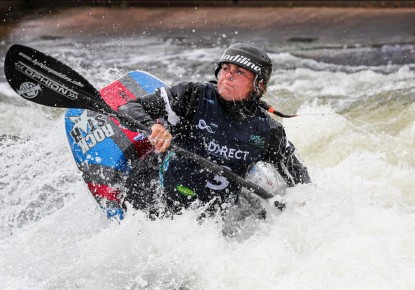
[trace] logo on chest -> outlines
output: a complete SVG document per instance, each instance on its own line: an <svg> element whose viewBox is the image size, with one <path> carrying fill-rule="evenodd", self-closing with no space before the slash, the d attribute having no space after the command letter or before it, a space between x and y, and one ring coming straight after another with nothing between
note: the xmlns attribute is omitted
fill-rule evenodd
<svg viewBox="0 0 415 290"><path fill-rule="evenodd" d="M211 153L217 156L226 158L227 159L239 159L246 160L249 153L248 151L244 151L226 146L223 146L211 140L207 147L207 150Z"/></svg>
<svg viewBox="0 0 415 290"><path fill-rule="evenodd" d="M197 127L202 130L205 130L210 133L212 134L216 133L212 130L211 126L216 127L218 127L218 125L217 125L213 123L212 122L209 126L204 119L200 119L198 123Z"/></svg>
<svg viewBox="0 0 415 290"><path fill-rule="evenodd" d="M258 147L263 148L265 144L265 138L258 135L250 135L249 140L249 142L253 144Z"/></svg>

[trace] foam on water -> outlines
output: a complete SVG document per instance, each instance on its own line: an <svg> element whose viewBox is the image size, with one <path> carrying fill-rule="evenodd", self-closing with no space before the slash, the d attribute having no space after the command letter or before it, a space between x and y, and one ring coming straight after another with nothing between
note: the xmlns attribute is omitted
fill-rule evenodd
<svg viewBox="0 0 415 290"><path fill-rule="evenodd" d="M284 197L288 208L282 213L270 212L267 221L250 220L232 223L213 218L201 223L197 221L198 212L189 211L173 220L148 221L142 213L130 210L122 223L108 223L103 220L81 179L66 143L61 110L40 107L15 96L5 82L0 82L0 153L0 231L0 289L146 289L324 289L414 289L415 283L412 272L415 265L415 193L415 161L413 154L415 132L414 73L411 65L403 65L397 69L362 67L356 70L303 59L284 53L271 55L277 69L273 76L268 100L284 111L297 112L301 117L282 120L289 138L296 146L301 157L308 166L314 184L288 188ZM140 62L152 73L170 84L183 80L212 77L215 60L220 54L221 48L191 49L150 40L141 47L138 41L123 50L122 43L101 44L105 49L99 47L85 48L84 44L61 44L59 50L47 49L100 87L132 69L142 69ZM116 57L108 47L116 47L122 56ZM154 55L145 54L146 45L154 49ZM281 69L286 61L293 66L288 69ZM99 61L87 54L89 48Z"/></svg>

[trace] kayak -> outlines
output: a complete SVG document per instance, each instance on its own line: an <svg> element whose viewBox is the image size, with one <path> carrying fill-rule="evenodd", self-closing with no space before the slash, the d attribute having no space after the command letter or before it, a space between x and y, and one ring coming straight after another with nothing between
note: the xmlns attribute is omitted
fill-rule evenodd
<svg viewBox="0 0 415 290"><path fill-rule="evenodd" d="M69 146L77 166L81 173L84 181L92 195L109 218L117 217L123 219L122 200L126 183L134 169L135 160L144 160L152 151L152 147L146 135L123 128L117 120L100 113L85 109L67 109L65 113L65 128ZM144 71L134 71L128 73L117 80L104 87L99 91L103 99L113 110L118 111L119 107L141 96L148 94L165 85L161 80Z"/></svg>

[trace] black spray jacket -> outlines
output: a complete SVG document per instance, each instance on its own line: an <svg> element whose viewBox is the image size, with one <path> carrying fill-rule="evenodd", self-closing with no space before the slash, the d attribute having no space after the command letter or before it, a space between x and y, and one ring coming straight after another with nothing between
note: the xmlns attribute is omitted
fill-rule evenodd
<svg viewBox="0 0 415 290"><path fill-rule="evenodd" d="M210 83L181 83L170 88L162 88L154 93L120 107L121 112L126 113L142 123L150 127L160 118L168 119L171 123L170 130L174 138L173 142L186 149L192 151L229 169L245 178L250 166L260 161L271 162L290 187L300 183L307 183L311 182L306 168L300 162L294 154L295 148L287 139L282 125L273 119L262 109L256 106L249 111L249 116L243 115L235 116L228 103L221 99L214 84ZM166 154L160 172L160 178L170 201L182 205L187 205L196 200L203 203L209 202L213 200L234 202L239 191L239 185L202 167L195 161L181 157L171 152Z"/></svg>

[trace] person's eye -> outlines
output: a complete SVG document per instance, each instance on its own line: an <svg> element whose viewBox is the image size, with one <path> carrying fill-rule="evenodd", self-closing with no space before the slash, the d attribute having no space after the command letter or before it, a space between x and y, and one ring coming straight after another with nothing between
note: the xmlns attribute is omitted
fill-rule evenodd
<svg viewBox="0 0 415 290"><path fill-rule="evenodd" d="M223 69L226 73L227 71L228 73L229 69L228 67L222 67L222 71Z"/></svg>
<svg viewBox="0 0 415 290"><path fill-rule="evenodd" d="M237 70L237 74L241 75L242 76L246 76L246 73L245 72L241 70Z"/></svg>

